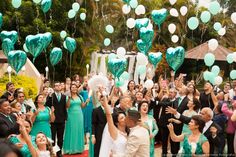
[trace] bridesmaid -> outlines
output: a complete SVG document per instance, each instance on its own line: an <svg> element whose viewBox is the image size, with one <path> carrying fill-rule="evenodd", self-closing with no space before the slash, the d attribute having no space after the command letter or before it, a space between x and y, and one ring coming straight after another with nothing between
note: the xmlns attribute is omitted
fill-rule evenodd
<svg viewBox="0 0 236 157"><path fill-rule="evenodd" d="M84 120L82 111L81 107L85 107L89 100L89 98L84 104L82 96L78 95L78 89L76 85L77 84L72 84L70 88L71 91L70 106L68 110L68 117L66 122L64 139L63 146L63 150L64 154L72 154L83 153L84 149Z"/></svg>
<svg viewBox="0 0 236 157"><path fill-rule="evenodd" d="M32 129L30 133L31 135L36 136L39 132L43 132L48 138L51 138L51 135L50 122L53 122L55 119L54 111L54 107L52 105L52 108L47 107L44 105L45 101L44 96L41 94L40 94L36 97L35 102L36 110L35 110L31 120L32 120L33 124L33 125Z"/></svg>

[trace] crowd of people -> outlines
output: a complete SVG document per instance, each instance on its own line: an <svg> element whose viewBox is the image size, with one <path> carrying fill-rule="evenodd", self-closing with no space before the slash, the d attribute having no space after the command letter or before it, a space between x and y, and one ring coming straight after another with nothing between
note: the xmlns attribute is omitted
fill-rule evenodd
<svg viewBox="0 0 236 157"><path fill-rule="evenodd" d="M10 82L6 84L6 92L1 96L0 103L0 156L3 157L10 153L22 157L60 157L64 154L79 154L84 152L86 144L89 148L89 157L155 157L155 145L162 145L162 156L172 155L173 156L196 156L200 155L209 156L235 156L236 152L236 80L232 80L232 84L227 81L222 88L213 85L209 82L205 82L202 91L197 89L194 80L186 81L182 73L177 77L171 71L171 79L164 79L161 75L152 88L146 88L143 84L138 84L131 80L127 83L127 89L123 90L115 85L114 80L109 74L108 78L109 82L106 86L98 85L98 91L92 91L88 85L89 75L81 78L78 74L71 78L66 78L65 82L61 82L55 81L51 86L48 79L42 79L42 84L39 93L33 102L29 104L25 96L23 88L15 89L14 84ZM59 148L55 149L57 145Z"/></svg>

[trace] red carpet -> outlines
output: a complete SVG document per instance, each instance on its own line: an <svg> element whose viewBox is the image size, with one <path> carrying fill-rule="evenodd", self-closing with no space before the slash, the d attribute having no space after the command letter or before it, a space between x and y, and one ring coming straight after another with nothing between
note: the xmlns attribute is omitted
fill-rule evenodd
<svg viewBox="0 0 236 157"><path fill-rule="evenodd" d="M86 152L85 150L83 154L67 155L63 155L63 157L88 157L88 151L86 149Z"/></svg>

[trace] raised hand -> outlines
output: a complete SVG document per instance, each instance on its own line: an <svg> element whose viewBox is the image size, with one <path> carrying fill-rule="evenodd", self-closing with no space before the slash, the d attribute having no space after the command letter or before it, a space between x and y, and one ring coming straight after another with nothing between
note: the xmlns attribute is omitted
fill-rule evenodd
<svg viewBox="0 0 236 157"><path fill-rule="evenodd" d="M171 124L170 122L167 126L169 130L169 131L173 131L174 129L172 122Z"/></svg>
<svg viewBox="0 0 236 157"><path fill-rule="evenodd" d="M174 115L177 114L177 110L169 106L169 107L166 108L166 113L168 114L169 113Z"/></svg>

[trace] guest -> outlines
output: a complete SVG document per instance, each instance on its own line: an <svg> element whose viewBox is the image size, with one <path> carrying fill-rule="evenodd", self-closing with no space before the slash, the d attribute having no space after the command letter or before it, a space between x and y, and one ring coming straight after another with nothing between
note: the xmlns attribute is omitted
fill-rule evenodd
<svg viewBox="0 0 236 157"><path fill-rule="evenodd" d="M119 104L119 97L123 95L123 94L120 88L115 86L112 86L111 91L108 98L109 104L111 100L115 101L115 106Z"/></svg>
<svg viewBox="0 0 236 157"><path fill-rule="evenodd" d="M0 152L0 156L3 157L23 157L19 149L14 145L9 142L5 141L0 141L0 149L1 147Z"/></svg>
<svg viewBox="0 0 236 157"><path fill-rule="evenodd" d="M138 110L138 105L141 101L142 103L143 97L143 93L141 91L137 91L135 95L135 99L133 103L133 107Z"/></svg>
<svg viewBox="0 0 236 157"><path fill-rule="evenodd" d="M32 107L31 106L25 103L25 94L23 92L19 91L17 92L16 93L16 98L17 102L21 104L21 113L27 116L28 119L30 119L32 115L32 111L31 113Z"/></svg>
<svg viewBox="0 0 236 157"><path fill-rule="evenodd" d="M134 96L136 92L135 89L135 82L132 80L131 79L128 83L126 95L127 94L131 95L129 96Z"/></svg>
<svg viewBox="0 0 236 157"><path fill-rule="evenodd" d="M65 83L63 82L60 83L61 88L61 92L63 95L66 91Z"/></svg>
<svg viewBox="0 0 236 157"><path fill-rule="evenodd" d="M8 82L6 85L6 91L1 97L1 98L6 99L10 102L14 101L14 97L15 87L13 83L12 82Z"/></svg>
<svg viewBox="0 0 236 157"><path fill-rule="evenodd" d="M65 93L63 93L67 96L71 95L70 94L70 91L71 79L68 77L67 76L65 83Z"/></svg>
<svg viewBox="0 0 236 157"><path fill-rule="evenodd" d="M197 94L197 90L195 86L196 85L194 85L191 83L190 82L187 86L187 96L189 99L193 99L194 98L199 99L199 95Z"/></svg>

